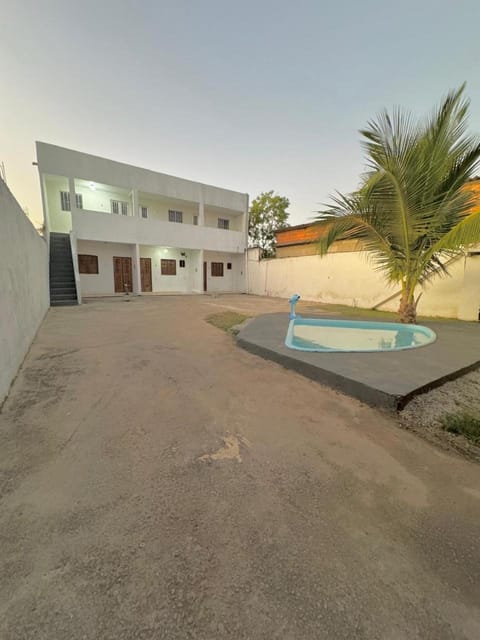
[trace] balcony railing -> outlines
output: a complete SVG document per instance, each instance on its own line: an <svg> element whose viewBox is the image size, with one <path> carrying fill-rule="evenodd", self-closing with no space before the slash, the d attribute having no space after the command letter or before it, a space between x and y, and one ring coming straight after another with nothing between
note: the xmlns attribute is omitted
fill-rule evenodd
<svg viewBox="0 0 480 640"><path fill-rule="evenodd" d="M176 223L154 219L145 219L135 216L126 216L109 214L86 210L73 210L72 215L72 223L73 229L78 240L92 240L133 244L155 245L207 250L239 253L244 251L246 247L246 238L243 232L196 225Z"/></svg>

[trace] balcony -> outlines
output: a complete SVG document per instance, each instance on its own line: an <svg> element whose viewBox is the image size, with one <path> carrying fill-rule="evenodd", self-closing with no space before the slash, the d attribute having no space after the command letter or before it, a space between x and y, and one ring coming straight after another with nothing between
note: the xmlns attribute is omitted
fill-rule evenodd
<svg viewBox="0 0 480 640"><path fill-rule="evenodd" d="M181 224L155 219L145 219L135 216L126 216L79 209L72 211L72 224L73 230L78 240L91 240L132 244L171 246L195 250L203 249L211 251L216 251L236 253L243 253L246 247L245 234L241 231L227 230L204 226L198 226L191 224Z"/></svg>

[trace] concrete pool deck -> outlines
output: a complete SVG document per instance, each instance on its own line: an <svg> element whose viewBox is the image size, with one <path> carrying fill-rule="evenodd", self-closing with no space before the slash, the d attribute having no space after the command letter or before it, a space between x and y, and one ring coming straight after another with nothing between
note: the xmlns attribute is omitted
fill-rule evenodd
<svg viewBox="0 0 480 640"><path fill-rule="evenodd" d="M289 321L287 313L274 313L256 317L240 330L237 338L239 345L250 352L276 362L305 376L356 398L368 404L394 410L400 409L413 397L458 377L480 366L480 324L456 321L436 321L421 323L437 332L437 339L433 344L411 350L370 353L320 353L296 351L286 347L285 340ZM310 317L324 317L312 313Z"/></svg>

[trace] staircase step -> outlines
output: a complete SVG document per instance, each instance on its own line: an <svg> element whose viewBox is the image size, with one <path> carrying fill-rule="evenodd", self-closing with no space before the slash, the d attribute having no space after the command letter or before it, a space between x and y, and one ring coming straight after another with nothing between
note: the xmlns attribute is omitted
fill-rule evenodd
<svg viewBox="0 0 480 640"><path fill-rule="evenodd" d="M75 293L59 293L55 291L50 291L50 300L76 300L77 298L77 294Z"/></svg>
<svg viewBox="0 0 480 640"><path fill-rule="evenodd" d="M78 303L75 298L75 300L51 300L51 303L50 303L52 307L59 306L74 306L78 304Z"/></svg>
<svg viewBox="0 0 480 640"><path fill-rule="evenodd" d="M68 234L50 234L50 241L49 272L50 294L50 302L51 306L72 306L78 304L74 270L70 242Z"/></svg>
<svg viewBox="0 0 480 640"><path fill-rule="evenodd" d="M50 293L61 295L65 294L68 295L76 295L76 288L74 285L68 286L64 285L66 286L50 286Z"/></svg>
<svg viewBox="0 0 480 640"><path fill-rule="evenodd" d="M58 267L50 268L50 273L52 276L61 275L73 276L74 275L74 271L72 266L68 267Z"/></svg>

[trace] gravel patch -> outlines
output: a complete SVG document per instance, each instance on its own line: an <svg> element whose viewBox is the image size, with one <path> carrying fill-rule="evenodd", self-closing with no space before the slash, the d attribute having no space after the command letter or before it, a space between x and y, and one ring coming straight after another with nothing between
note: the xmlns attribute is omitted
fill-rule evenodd
<svg viewBox="0 0 480 640"><path fill-rule="evenodd" d="M480 462L480 447L474 444L461 435L457 435L446 432L443 428L441 422L442 417L449 414L456 414L464 411L476 416L480 416L480 368L428 392L413 398L399 414L402 426L447 449L456 451L470 458Z"/></svg>

